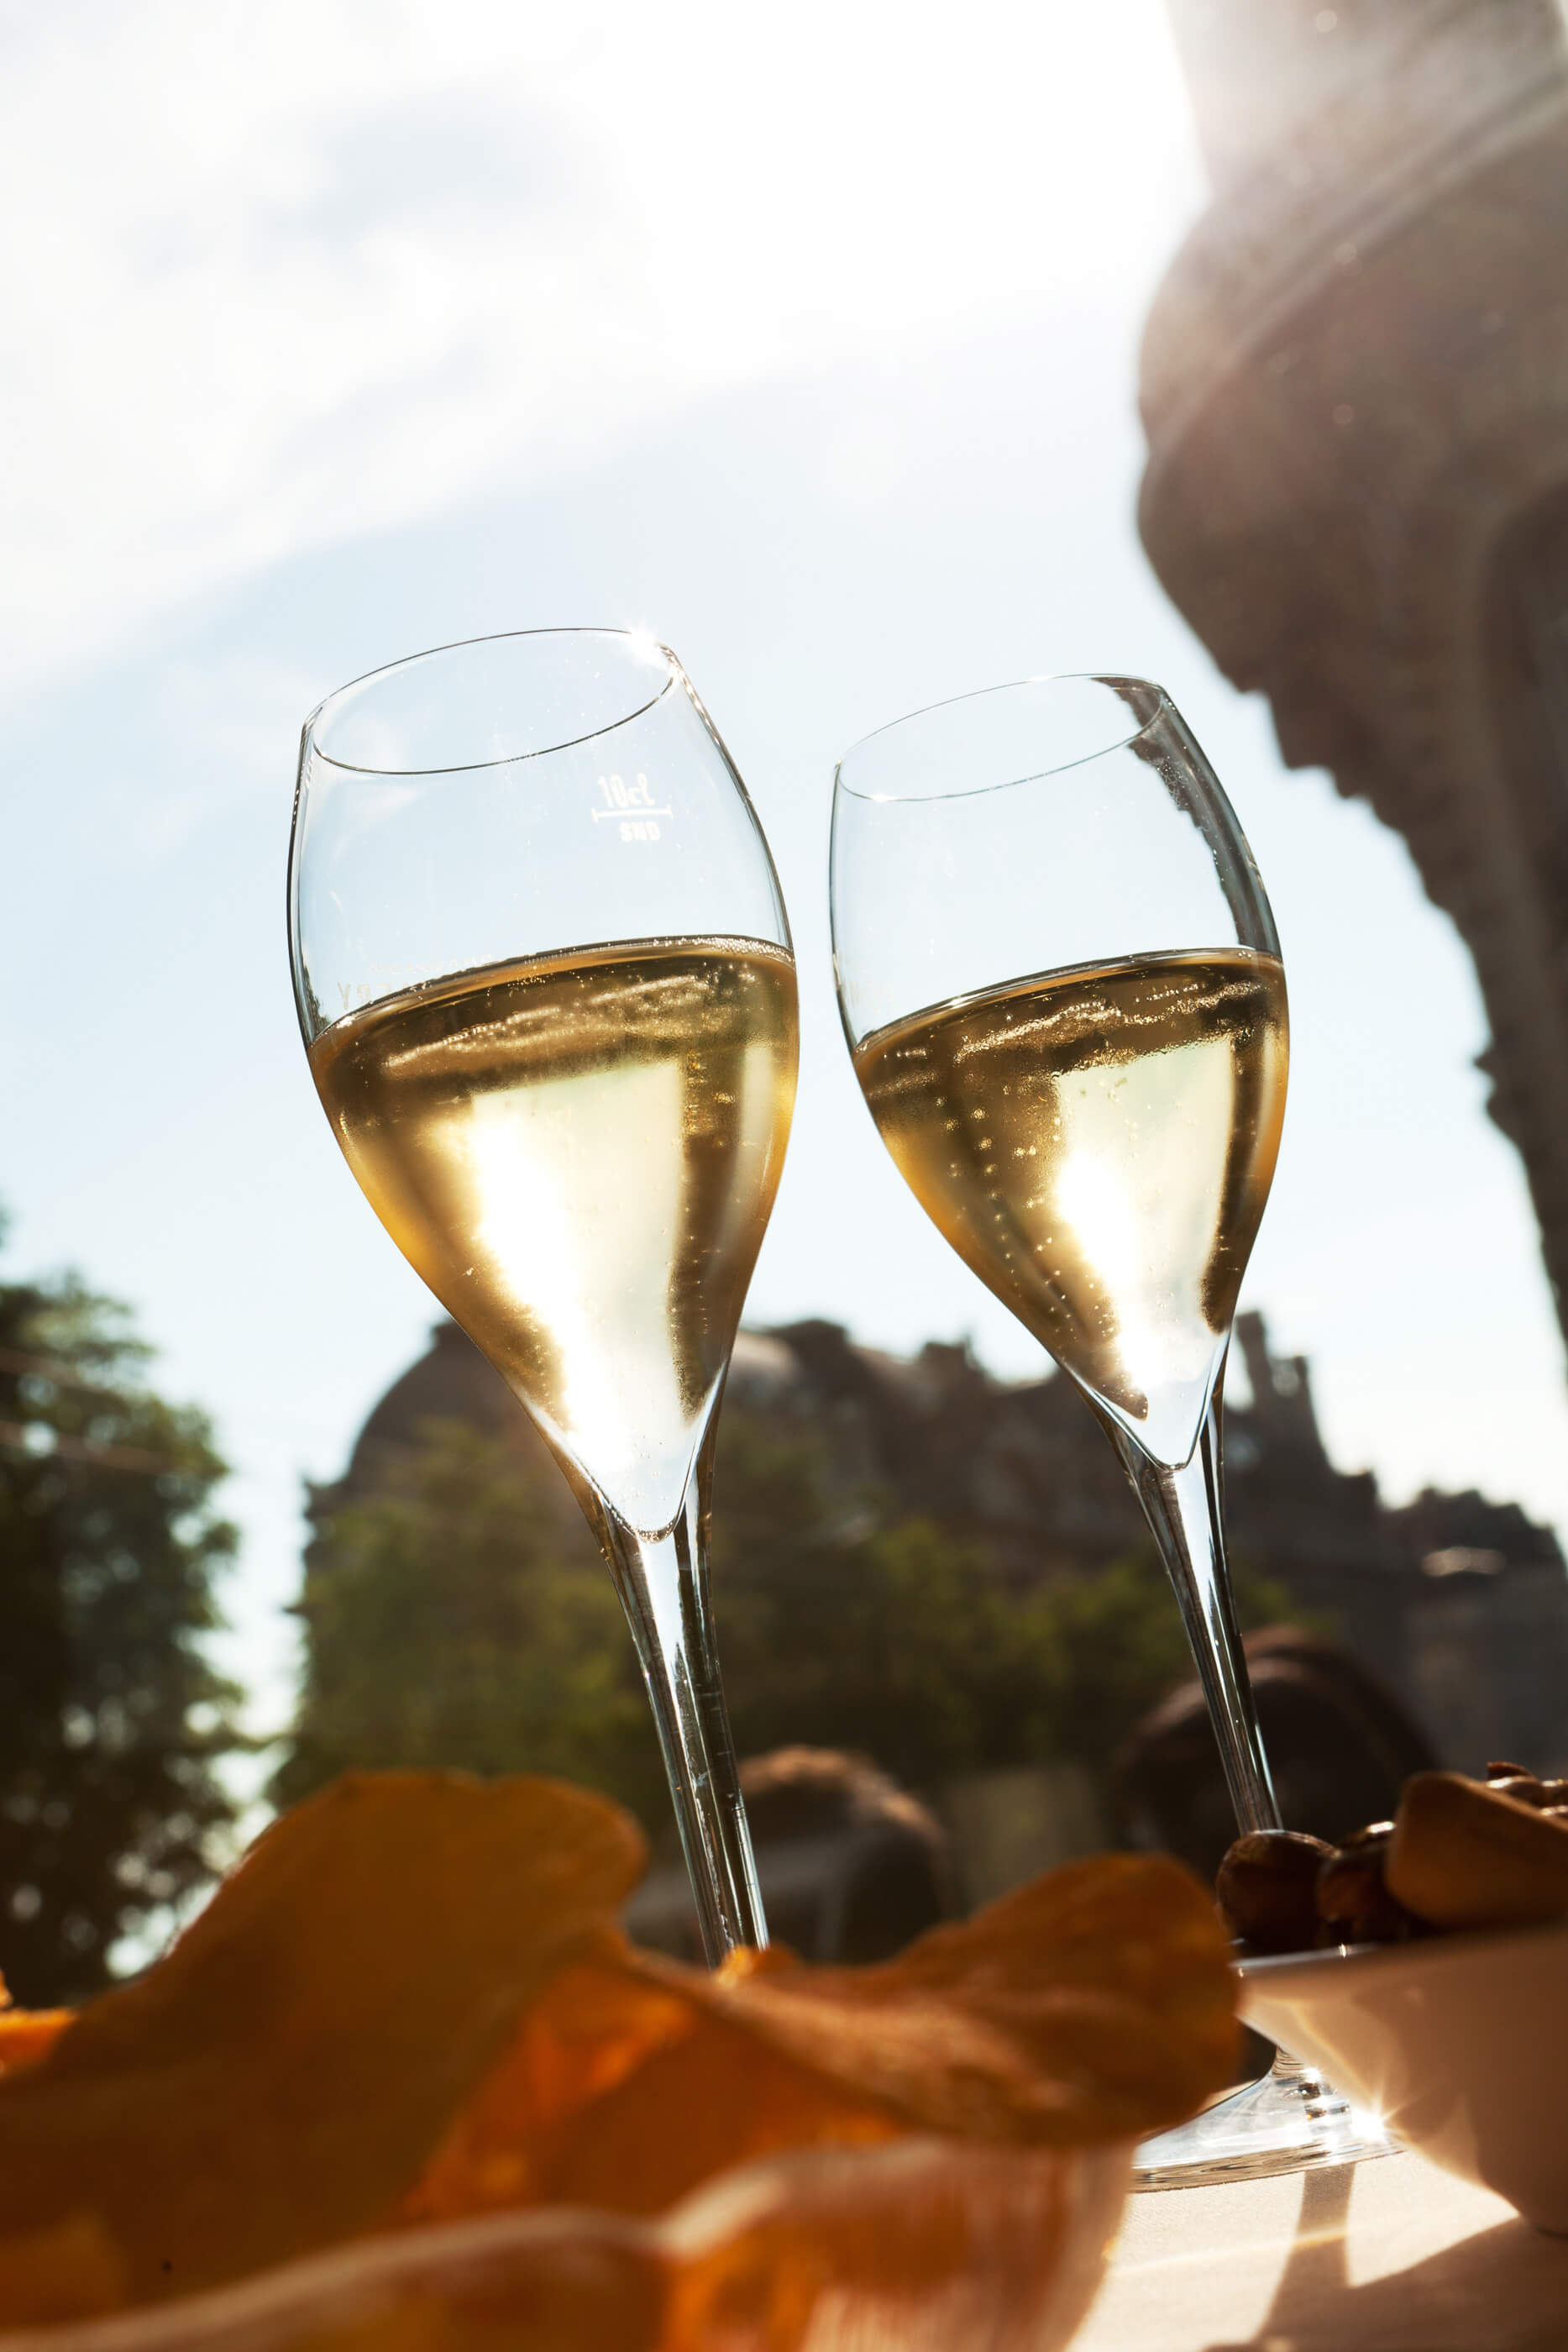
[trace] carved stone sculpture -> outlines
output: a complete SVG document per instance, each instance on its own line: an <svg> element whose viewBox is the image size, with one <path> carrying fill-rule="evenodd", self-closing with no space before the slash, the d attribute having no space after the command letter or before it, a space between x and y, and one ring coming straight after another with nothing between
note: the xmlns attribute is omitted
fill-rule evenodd
<svg viewBox="0 0 1568 2352"><path fill-rule="evenodd" d="M1561 1315L1568 1299L1568 35L1552 0L1167 0L1213 184L1214 202L1172 264L1147 322L1141 391L1150 453L1139 508L1145 546L1166 587L1236 685L1267 693L1286 761L1323 767L1406 838L1430 897L1453 917L1472 951L1490 1023L1491 1113L1524 1160Z"/></svg>

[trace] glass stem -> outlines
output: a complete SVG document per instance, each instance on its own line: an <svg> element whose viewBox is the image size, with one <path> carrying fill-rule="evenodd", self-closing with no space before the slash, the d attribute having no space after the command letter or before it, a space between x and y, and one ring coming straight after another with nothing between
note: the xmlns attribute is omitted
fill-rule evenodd
<svg viewBox="0 0 1568 2352"><path fill-rule="evenodd" d="M1155 1463L1107 1416L1102 1418L1132 1480L1173 1584L1203 1688L1236 1817L1243 1832L1278 1830L1283 1826L1263 1747L1233 1600L1224 1545L1220 1384L1218 1381L1193 1456L1177 1470ZM1347 2114L1346 2102L1313 2070L1278 2048L1270 2070L1275 2088L1299 2101L1310 2119Z"/></svg>
<svg viewBox="0 0 1568 2352"><path fill-rule="evenodd" d="M737 1946L766 1947L768 1935L713 1635L706 1539L706 1460L693 1472L680 1516L670 1529L656 1538L643 1537L600 1507L592 1515L625 1612L644 1678L664 1759L708 1964L715 1967Z"/></svg>
<svg viewBox="0 0 1568 2352"><path fill-rule="evenodd" d="M1101 1417L1137 1494L1175 1590L1219 1748L1224 1773L1239 1824L1244 1832L1278 1830L1282 1824L1261 1739L1231 1591L1222 1529L1222 1466L1218 1382L1189 1462L1176 1470L1149 1459L1133 1439L1106 1414Z"/></svg>

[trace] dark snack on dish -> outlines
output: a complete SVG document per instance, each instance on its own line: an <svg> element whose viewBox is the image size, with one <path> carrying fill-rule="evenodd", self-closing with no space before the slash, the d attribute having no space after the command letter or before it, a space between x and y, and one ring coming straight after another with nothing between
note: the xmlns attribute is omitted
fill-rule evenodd
<svg viewBox="0 0 1568 2352"><path fill-rule="evenodd" d="M1385 1821L1352 1834L1328 1854L1321 1865L1315 1889L1317 1942L1321 1946L1403 1941L1424 1932L1423 1924L1393 1895L1385 1883L1385 1868L1394 1824Z"/></svg>
<svg viewBox="0 0 1568 2352"><path fill-rule="evenodd" d="M1435 1927L1456 1930L1531 1926L1568 1917L1568 1822L1501 1789L1448 1773L1416 1774L1405 1787L1385 1865L1386 1885L1403 1904Z"/></svg>
<svg viewBox="0 0 1568 2352"><path fill-rule="evenodd" d="M1447 1772L1419 1772L1406 1783L1396 1819L1353 1833L1333 1848L1285 1832L1244 1835L1229 1850L1216 1883L1221 1914L1231 1932L1254 1952L1277 1952L1339 1943L1386 1943L1433 1933L1526 1927L1568 1918L1568 1780L1543 1781L1520 1768L1500 1763L1490 1766L1486 1783ZM1318 1858L1308 1889L1309 1852L1314 1847Z"/></svg>
<svg viewBox="0 0 1568 2352"><path fill-rule="evenodd" d="M1537 1810L1556 1811L1568 1806L1568 1780L1555 1780L1543 1781L1536 1776L1522 1770L1502 1772L1494 1767L1489 1767L1486 1790L1509 1796Z"/></svg>
<svg viewBox="0 0 1568 2352"><path fill-rule="evenodd" d="M1317 1927L1316 1887L1320 1867L1332 1850L1320 1839L1301 1833L1281 1831L1246 1833L1232 1843L1218 1873L1216 1891L1222 1919L1231 1935L1259 1952L1283 1952L1303 1948L1313 1941Z"/></svg>

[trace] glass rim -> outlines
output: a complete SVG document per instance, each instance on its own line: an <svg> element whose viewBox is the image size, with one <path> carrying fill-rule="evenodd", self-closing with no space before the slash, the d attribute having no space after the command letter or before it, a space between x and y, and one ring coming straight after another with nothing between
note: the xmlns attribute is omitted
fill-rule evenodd
<svg viewBox="0 0 1568 2352"><path fill-rule="evenodd" d="M1134 744L1175 707L1167 691L1155 681L1120 672L1040 673L936 700L873 729L850 745L834 766L834 791L871 804L892 804L974 797L1082 767ZM866 748L903 728L943 711L1039 687L1068 686L1076 683L1134 689L1148 701L1147 714L1126 731L1088 751L1025 770L996 782L969 785L945 792L869 792L859 789L844 776L846 765ZM1127 704L1135 718L1135 705Z"/></svg>
<svg viewBox="0 0 1568 2352"><path fill-rule="evenodd" d="M345 774L383 780L475 773L544 758L612 734L650 711L685 673L673 650L646 632L592 624L558 625L526 630L487 632L466 639L449 641L380 665L328 693L309 712L302 726L302 743L315 758ZM664 682L645 700L610 721L546 745L483 761L459 761L419 768L376 767L345 761L324 749L318 733L319 722L331 707L375 682L438 657L474 647L543 637L600 637L658 655L667 667Z"/></svg>

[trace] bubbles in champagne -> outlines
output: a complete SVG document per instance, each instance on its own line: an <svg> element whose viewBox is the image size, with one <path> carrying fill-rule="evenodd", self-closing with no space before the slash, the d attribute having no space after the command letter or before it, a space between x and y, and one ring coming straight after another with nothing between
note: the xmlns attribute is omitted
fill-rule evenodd
<svg viewBox="0 0 1568 2352"><path fill-rule="evenodd" d="M398 1246L522 1398L557 1449L635 1529L654 1533L673 1520L730 1349L781 1169L796 1083L797 1024L794 967L787 952L755 941L716 939L621 944L483 970L395 995L337 1023L316 1042L309 1059L322 1101L355 1175Z"/></svg>
<svg viewBox="0 0 1568 2352"><path fill-rule="evenodd" d="M1235 949L1142 958L1038 976L921 1013L864 1039L854 1060L868 1103L899 1169L945 1237L1051 1353L1159 1459L1180 1463L1190 1453L1271 1180L1283 1115L1288 1056L1285 982L1277 959Z"/></svg>

